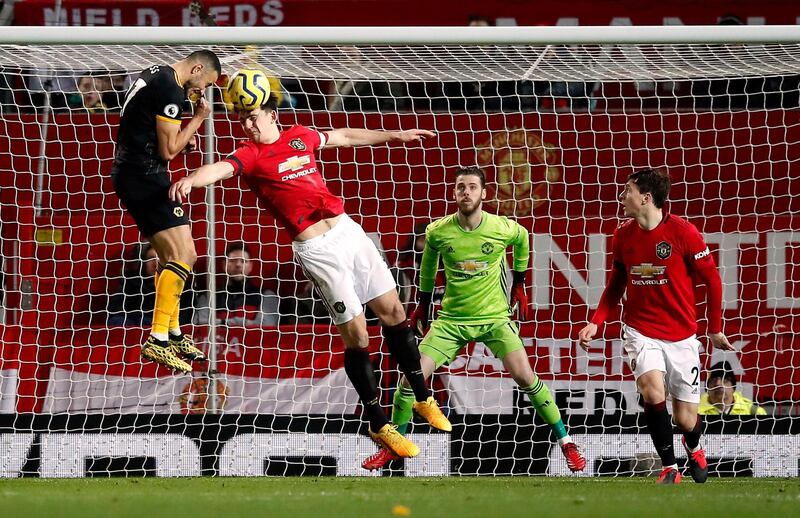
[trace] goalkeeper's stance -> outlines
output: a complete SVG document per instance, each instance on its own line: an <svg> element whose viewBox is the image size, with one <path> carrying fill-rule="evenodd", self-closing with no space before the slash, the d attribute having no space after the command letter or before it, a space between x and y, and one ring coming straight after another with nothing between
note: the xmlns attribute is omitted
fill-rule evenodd
<svg viewBox="0 0 800 518"><path fill-rule="evenodd" d="M457 212L428 225L420 275L420 301L410 320L419 334L424 333L430 312L431 297L440 256L444 265L446 289L439 314L419 347L423 374L427 378L439 367L453 360L464 346L472 341L480 341L487 345L530 399L537 412L552 428L572 472L583 470L586 462L567 433L559 411L548 388L533 372L516 325L511 319L515 305L519 305L520 317L527 317L527 298L524 288L524 277L529 258L529 233L524 227L509 219L482 211L482 201L486 195L484 174L478 167L457 169L455 179L455 196L458 206ZM414 395L406 380L402 378L395 393L392 420L400 433L405 433L412 414ZM379 469L397 457L385 448L365 460L362 466L370 470ZM506 249L513 244L513 280L510 305L505 275Z"/></svg>

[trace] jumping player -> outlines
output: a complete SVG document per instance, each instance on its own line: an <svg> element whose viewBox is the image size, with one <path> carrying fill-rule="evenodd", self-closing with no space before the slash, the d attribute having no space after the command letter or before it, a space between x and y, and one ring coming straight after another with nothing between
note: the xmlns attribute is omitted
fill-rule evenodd
<svg viewBox="0 0 800 518"><path fill-rule="evenodd" d="M190 53L185 59L171 65L155 65L143 70L128 90L122 109L112 174L114 189L123 205L157 254L156 295L151 333L143 346L141 355L180 373L193 370L183 358L190 360L204 360L204 355L181 330L179 322L179 300L186 281L196 260L196 254L188 219L181 205L170 200L168 193L170 182L168 163L180 153L193 148L196 131L210 112L210 107L202 97L203 90L215 82L221 71L220 61L212 51L202 50ZM180 127L184 104L190 96L198 98L193 116L185 127Z"/></svg>
<svg viewBox="0 0 800 518"><path fill-rule="evenodd" d="M172 185L169 196L179 203L194 189L237 175L242 177L266 208L291 237L295 258L321 295L345 345L345 370L360 398L369 421L370 436L377 442L402 457L415 457L420 451L415 444L398 433L388 420L379 404L379 391L367 348L369 340L363 308L364 303L379 317L388 348L409 381L415 396L414 409L438 430L451 431L451 426L430 394L421 371L419 353L413 331L400 302L392 275L377 249L360 226L345 214L342 200L328 191L317 165L314 153L321 148L373 145L394 141L408 143L434 136L433 132L417 129L402 131L377 131L365 129L340 129L324 132L297 125L283 131L278 127L275 96L271 96L263 105L248 111L239 111L240 121L249 139L226 159L203 167Z"/></svg>

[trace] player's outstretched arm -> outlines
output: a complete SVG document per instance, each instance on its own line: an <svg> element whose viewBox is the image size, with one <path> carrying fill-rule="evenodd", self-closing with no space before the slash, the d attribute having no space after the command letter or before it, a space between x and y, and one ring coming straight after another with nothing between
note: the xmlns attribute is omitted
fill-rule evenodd
<svg viewBox="0 0 800 518"><path fill-rule="evenodd" d="M208 103L205 99L201 98L197 103L196 109L192 118L186 126L181 129L180 121L169 121L157 119L156 126L159 154L164 161L170 161L183 151L189 144L194 142L194 136L197 130L209 114L211 109Z"/></svg>
<svg viewBox="0 0 800 518"><path fill-rule="evenodd" d="M192 189L206 186L231 177L234 172L234 167L230 162L223 161L203 166L191 174L177 181L170 186L169 195L170 199L182 203L188 196Z"/></svg>
<svg viewBox="0 0 800 518"><path fill-rule="evenodd" d="M326 143L326 147L349 147L358 146L375 145L393 141L405 142L411 142L436 136L433 132L427 130L415 129L400 131L386 131L363 129L343 128L327 132L328 138Z"/></svg>

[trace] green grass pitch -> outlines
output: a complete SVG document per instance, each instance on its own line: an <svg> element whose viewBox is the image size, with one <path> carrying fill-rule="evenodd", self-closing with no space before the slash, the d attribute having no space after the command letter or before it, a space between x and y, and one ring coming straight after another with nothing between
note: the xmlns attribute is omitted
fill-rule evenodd
<svg viewBox="0 0 800 518"><path fill-rule="evenodd" d="M160 479L154 478L122 479L0 479L0 514L5 517L125 517L148 518L184 516L230 518L249 516L290 518L379 517L409 516L414 517L566 517L570 516L603 517L715 517L760 516L772 518L800 515L800 479L711 479L703 486L686 480L678 486L658 487L653 478L577 479L534 477L452 477L447 478L223 478Z"/></svg>

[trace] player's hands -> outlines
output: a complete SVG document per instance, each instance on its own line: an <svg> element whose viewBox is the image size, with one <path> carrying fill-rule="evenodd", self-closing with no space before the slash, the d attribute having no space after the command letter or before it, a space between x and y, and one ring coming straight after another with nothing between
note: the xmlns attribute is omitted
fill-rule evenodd
<svg viewBox="0 0 800 518"><path fill-rule="evenodd" d="M202 119L206 119L211 112L211 107L207 100L203 97L200 97L198 101L196 102L195 107L194 117Z"/></svg>
<svg viewBox="0 0 800 518"><path fill-rule="evenodd" d="M169 196L171 200L181 203L188 198L188 195L194 187L192 178L188 176L177 181L170 186L169 192Z"/></svg>
<svg viewBox="0 0 800 518"><path fill-rule="evenodd" d="M728 339L723 332L717 333L710 333L709 337L713 347L719 349L726 351L734 351L735 349L730 343Z"/></svg>
<svg viewBox="0 0 800 518"><path fill-rule="evenodd" d="M594 338L597 333L598 327L595 323L589 323L579 331L578 336L578 340L579 344L584 350L588 351L590 341Z"/></svg>
<svg viewBox="0 0 800 518"><path fill-rule="evenodd" d="M410 323L417 337L422 338L425 334L429 326L428 318L429 312L429 306L425 307L420 304L415 308L410 317Z"/></svg>
<svg viewBox="0 0 800 518"><path fill-rule="evenodd" d="M527 321L529 313L529 301L525 289L524 282L516 282L512 285L510 303L513 311L517 313L517 319L521 321Z"/></svg>
<svg viewBox="0 0 800 518"><path fill-rule="evenodd" d="M421 338L425 335L429 326L430 307L432 299L432 292L422 292L421 290L419 303L410 316L410 323L416 335Z"/></svg>
<svg viewBox="0 0 800 518"><path fill-rule="evenodd" d="M396 139L405 142L411 142L424 139L425 138L430 138L435 137L435 133L431 131L419 129L411 129L397 132Z"/></svg>

